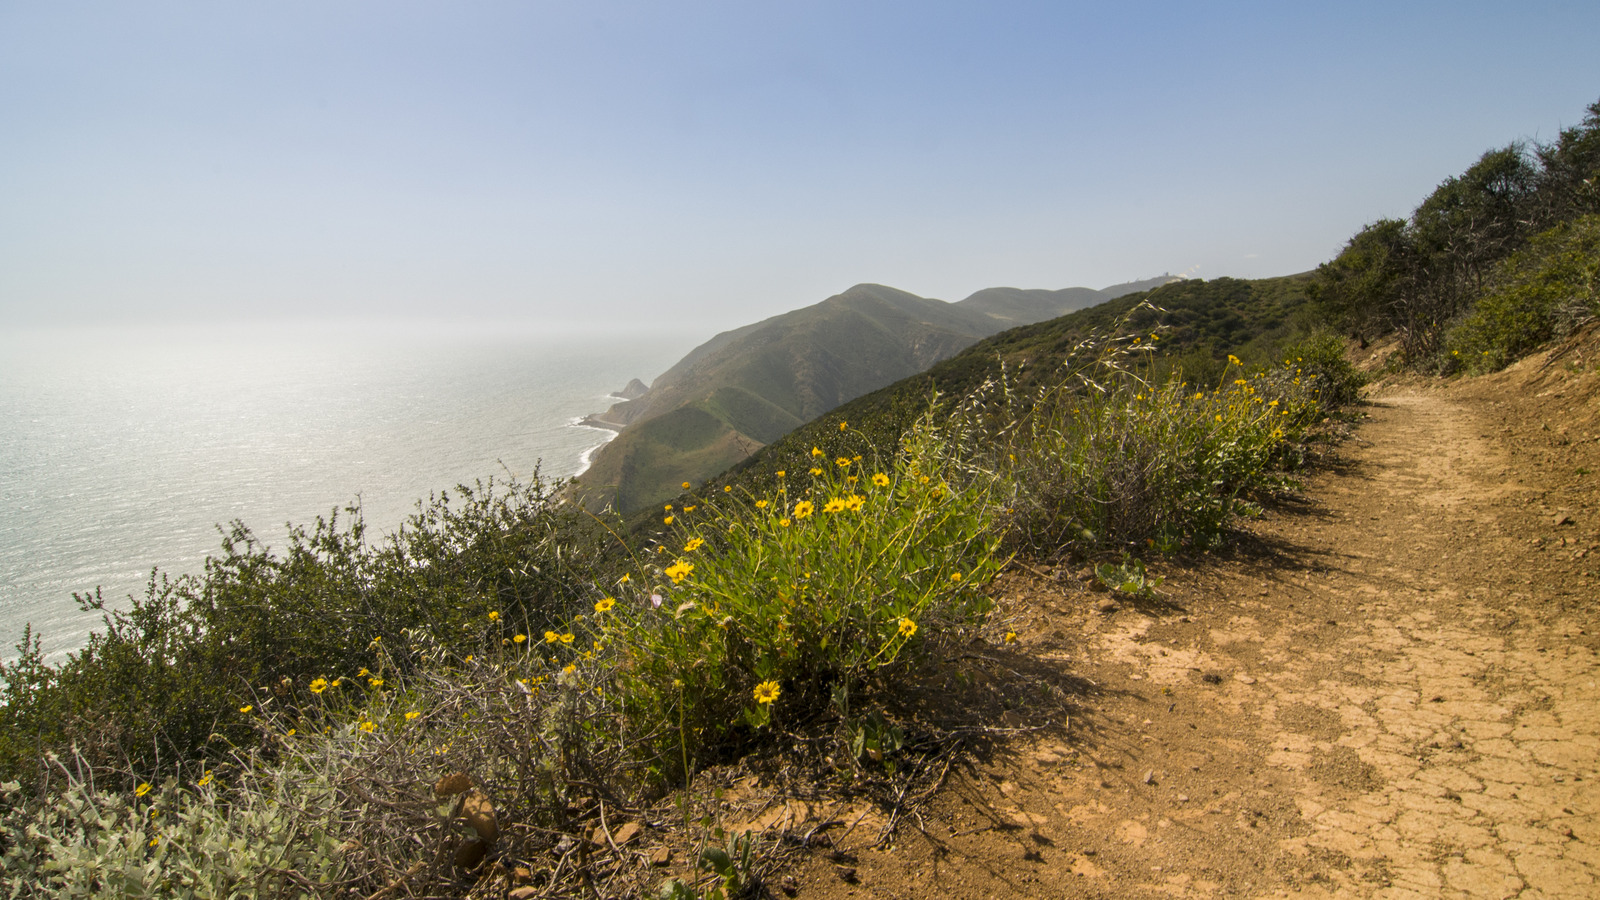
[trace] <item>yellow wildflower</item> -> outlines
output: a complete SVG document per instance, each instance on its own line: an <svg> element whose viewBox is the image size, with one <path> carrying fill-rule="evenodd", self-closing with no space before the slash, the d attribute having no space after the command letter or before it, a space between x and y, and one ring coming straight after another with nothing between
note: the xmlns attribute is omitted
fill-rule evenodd
<svg viewBox="0 0 1600 900"><path fill-rule="evenodd" d="M675 584L679 584L692 572L694 568L693 564L681 560L672 566L666 568L664 572Z"/></svg>
<svg viewBox="0 0 1600 900"><path fill-rule="evenodd" d="M490 621L498 621L500 617L500 613L497 611L491 611L487 614Z"/></svg>
<svg viewBox="0 0 1600 900"><path fill-rule="evenodd" d="M829 514L837 512L846 508L846 502L837 498L833 498L827 501L822 511Z"/></svg>
<svg viewBox="0 0 1600 900"><path fill-rule="evenodd" d="M890 485L890 478L885 474L880 472L873 475L872 480L873 484L880 487Z"/></svg>
<svg viewBox="0 0 1600 900"><path fill-rule="evenodd" d="M369 685L376 687L380 687L384 684L384 680L380 677L373 677L369 679Z"/></svg>
<svg viewBox="0 0 1600 900"><path fill-rule="evenodd" d="M576 671L576 667L575 663L570 663L561 670L566 674L570 674Z"/></svg>
<svg viewBox="0 0 1600 900"><path fill-rule="evenodd" d="M908 638L914 635L917 630L917 624L912 620L908 618L901 618L898 624L898 633L902 636Z"/></svg>
<svg viewBox="0 0 1600 900"><path fill-rule="evenodd" d="M698 537L696 537L689 540L684 547L684 552L692 552L694 551L704 544L704 540Z"/></svg>
<svg viewBox="0 0 1600 900"><path fill-rule="evenodd" d="M527 639L527 635L519 633L514 636L513 640L518 644L524 643Z"/></svg>
<svg viewBox="0 0 1600 900"><path fill-rule="evenodd" d="M845 508L851 511L859 511L864 505L865 498L861 495L851 493L844 502Z"/></svg>
<svg viewBox="0 0 1600 900"><path fill-rule="evenodd" d="M803 519L811 515L814 510L814 505L809 501L800 501L795 506L793 513L795 520Z"/></svg>
<svg viewBox="0 0 1600 900"><path fill-rule="evenodd" d="M149 847L153 848L158 846L160 842L160 836L159 835L152 837L148 844Z"/></svg>
<svg viewBox="0 0 1600 900"><path fill-rule="evenodd" d="M596 602L594 608L597 613L603 613L607 612L613 608L615 604L615 598L607 597Z"/></svg>
<svg viewBox="0 0 1600 900"><path fill-rule="evenodd" d="M811 451L811 456L816 457L821 457L825 455L818 447L814 446Z"/></svg>
<svg viewBox="0 0 1600 900"><path fill-rule="evenodd" d="M140 784L135 791L135 795L138 797L142 797L148 794L152 789L152 785L147 782Z"/></svg>
<svg viewBox="0 0 1600 900"><path fill-rule="evenodd" d="M375 723L371 721L363 721L358 725L359 730L366 733L371 733L375 731L376 727Z"/></svg>
<svg viewBox="0 0 1600 900"><path fill-rule="evenodd" d="M835 460L836 464L840 467L848 467L851 461L849 458L841 456Z"/></svg>
<svg viewBox="0 0 1600 900"><path fill-rule="evenodd" d="M671 515L664 516L663 523L666 525L671 525L673 522L675 517Z"/></svg>
<svg viewBox="0 0 1600 900"><path fill-rule="evenodd" d="M762 509L766 508L769 504L768 500L763 499L756 501L755 505L757 509Z"/></svg>
<svg viewBox="0 0 1600 900"><path fill-rule="evenodd" d="M560 636L556 632L548 630L544 633L544 637L547 643L554 643L560 640Z"/></svg>
<svg viewBox="0 0 1600 900"><path fill-rule="evenodd" d="M731 493L731 485L725 485L723 489L725 493Z"/></svg>
<svg viewBox="0 0 1600 900"><path fill-rule="evenodd" d="M690 489L691 485L689 481L684 481L681 485L682 489L686 490Z"/></svg>
<svg viewBox="0 0 1600 900"><path fill-rule="evenodd" d="M787 475L785 470L776 470L776 477L783 478Z"/></svg>
<svg viewBox="0 0 1600 900"><path fill-rule="evenodd" d="M408 722L417 718L421 715L419 711L408 711L405 715L405 718Z"/></svg>
<svg viewBox="0 0 1600 900"><path fill-rule="evenodd" d="M569 632L561 635L560 639L563 644L572 644L575 638L574 634Z"/></svg>
<svg viewBox="0 0 1600 900"><path fill-rule="evenodd" d="M204 787L211 783L213 776L211 772L207 771L203 777L195 784L200 787Z"/></svg>
<svg viewBox="0 0 1600 900"><path fill-rule="evenodd" d="M253 705L248 704L239 708L239 712L243 714L249 714L253 709Z"/></svg>
<svg viewBox="0 0 1600 900"><path fill-rule="evenodd" d="M952 572L950 578L951 582L959 583L962 579L961 573L957 572Z"/></svg>
<svg viewBox="0 0 1600 900"><path fill-rule="evenodd" d="M630 579L630 574L624 573L619 580L618 584L625 584L629 583Z"/></svg>
<svg viewBox="0 0 1600 900"><path fill-rule="evenodd" d="M325 678L317 678L310 683L309 688L313 694L319 694L325 691L329 685Z"/></svg>
<svg viewBox="0 0 1600 900"><path fill-rule="evenodd" d="M766 705L775 702L782 691L777 681L762 681L753 689L753 698L760 704Z"/></svg>
<svg viewBox="0 0 1600 900"><path fill-rule="evenodd" d="M783 527L788 527L792 524L790 519L788 517L784 517L779 520L779 525Z"/></svg>
<svg viewBox="0 0 1600 900"><path fill-rule="evenodd" d="M1007 631L1004 637L1005 643L1015 643L1018 637L1015 631Z"/></svg>
<svg viewBox="0 0 1600 900"><path fill-rule="evenodd" d="M809 470L809 474L815 476L819 476L823 473L823 469L814 467Z"/></svg>
<svg viewBox="0 0 1600 900"><path fill-rule="evenodd" d="M846 431L848 427L848 423L845 421L841 421L839 424L839 430L842 432Z"/></svg>

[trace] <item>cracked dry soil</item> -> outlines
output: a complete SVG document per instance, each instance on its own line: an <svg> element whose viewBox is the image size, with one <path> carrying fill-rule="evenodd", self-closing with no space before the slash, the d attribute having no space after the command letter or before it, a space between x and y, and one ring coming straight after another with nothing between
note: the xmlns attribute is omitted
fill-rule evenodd
<svg viewBox="0 0 1600 900"><path fill-rule="evenodd" d="M798 894L807 897L1600 897L1600 638L1595 585L1600 562L1600 353L1590 341L1535 357L1502 374L1441 385L1420 380L1378 387L1365 407L1366 419L1297 497L1253 523L1236 549L1198 564L1168 567L1156 599L1107 611L1081 572L1020 570L999 584L1018 644L983 646L970 662L973 676L1014 709L1011 732L950 770L940 793L881 845L852 832L799 867ZM1048 703L1041 666L1078 692Z"/></svg>

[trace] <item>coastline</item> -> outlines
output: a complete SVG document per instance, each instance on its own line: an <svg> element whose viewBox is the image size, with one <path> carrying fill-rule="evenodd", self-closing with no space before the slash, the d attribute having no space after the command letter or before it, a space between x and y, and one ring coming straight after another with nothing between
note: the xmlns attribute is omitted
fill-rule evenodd
<svg viewBox="0 0 1600 900"><path fill-rule="evenodd" d="M582 452L579 456L579 468L569 477L576 479L590 468L595 454L619 434L622 426L600 420L591 415L568 422L569 427L580 428L588 428L604 433L605 437L595 444Z"/></svg>

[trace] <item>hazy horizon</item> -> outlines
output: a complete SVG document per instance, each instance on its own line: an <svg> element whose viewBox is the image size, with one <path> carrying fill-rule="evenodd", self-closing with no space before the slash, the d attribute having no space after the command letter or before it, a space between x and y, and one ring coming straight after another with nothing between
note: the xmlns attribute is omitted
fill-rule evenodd
<svg viewBox="0 0 1600 900"><path fill-rule="evenodd" d="M952 301L989 286L1098 288L1167 271L1205 278L1277 276L1314 268L1367 221L1406 214L1440 181L1463 170L1484 151L1520 138L1550 139L1600 94L1599 8L1464 3L1285 5L824 3L779 7L726 3L380 3L363 1L242 7L189 3L0 4L0 325L383 318L730 328L809 304L865 281Z"/></svg>

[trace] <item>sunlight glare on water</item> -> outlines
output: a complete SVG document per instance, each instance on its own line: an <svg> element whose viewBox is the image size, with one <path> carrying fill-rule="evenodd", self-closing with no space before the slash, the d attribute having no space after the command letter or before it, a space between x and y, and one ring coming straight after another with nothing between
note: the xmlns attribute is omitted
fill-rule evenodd
<svg viewBox="0 0 1600 900"><path fill-rule="evenodd" d="M0 656L9 660L29 621L49 654L80 647L100 616L79 611L70 595L100 586L112 604L142 590L154 565L171 574L200 571L205 556L220 547L218 526L240 519L271 547L283 546L287 523L303 524L359 499L371 533L390 532L430 493L479 479L530 476L567 477L607 434L572 423L614 401L606 396L637 376L648 383L692 347L692 335L639 336L384 325L306 328L289 325L22 331L0 334L0 626Z"/></svg>

